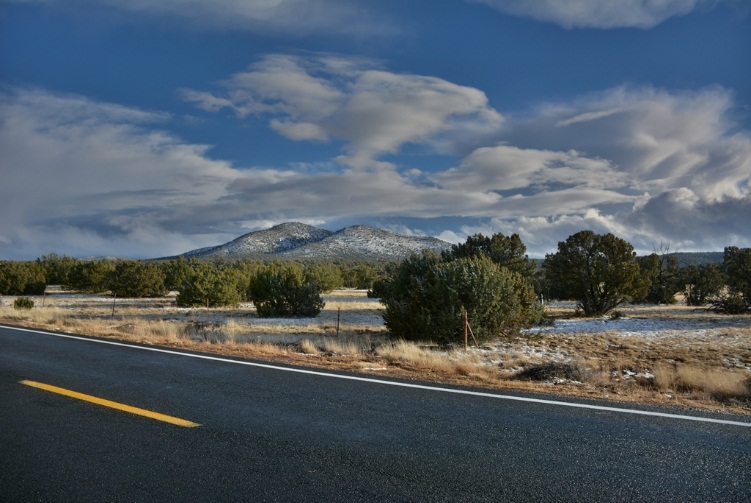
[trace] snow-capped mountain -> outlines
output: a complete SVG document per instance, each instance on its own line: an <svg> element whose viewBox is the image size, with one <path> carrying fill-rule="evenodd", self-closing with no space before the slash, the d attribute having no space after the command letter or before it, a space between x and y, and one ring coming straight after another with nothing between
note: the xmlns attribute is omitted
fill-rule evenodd
<svg viewBox="0 0 751 503"><path fill-rule="evenodd" d="M435 238L406 236L382 230L360 225L350 227L334 232L295 222L279 224L267 230L251 232L223 245L195 250L182 254L186 257L207 258L269 258L356 259L401 259L429 248L437 252L450 248L451 244Z"/></svg>

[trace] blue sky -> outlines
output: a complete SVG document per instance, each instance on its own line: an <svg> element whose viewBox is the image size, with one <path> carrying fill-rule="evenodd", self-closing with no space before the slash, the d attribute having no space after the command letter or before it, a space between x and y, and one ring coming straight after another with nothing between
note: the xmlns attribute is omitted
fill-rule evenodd
<svg viewBox="0 0 751 503"><path fill-rule="evenodd" d="M674 251L722 250L725 245L751 247L751 10L746 0L236 0L0 0L0 259L32 259L48 253L86 256L157 257L222 243L248 232L295 220L333 230L357 224L460 242L473 233L519 233L533 257L555 251L558 242L583 229L617 234L644 254L665 246Z"/></svg>

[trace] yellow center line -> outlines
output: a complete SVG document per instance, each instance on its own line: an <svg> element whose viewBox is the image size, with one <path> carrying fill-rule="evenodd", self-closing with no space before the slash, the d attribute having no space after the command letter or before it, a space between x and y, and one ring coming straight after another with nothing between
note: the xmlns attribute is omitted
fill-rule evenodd
<svg viewBox="0 0 751 503"><path fill-rule="evenodd" d="M163 414L139 408L85 394L46 384L28 380L21 380L20 384L40 389L103 406L146 417L184 427L197 427L201 424Z"/></svg>

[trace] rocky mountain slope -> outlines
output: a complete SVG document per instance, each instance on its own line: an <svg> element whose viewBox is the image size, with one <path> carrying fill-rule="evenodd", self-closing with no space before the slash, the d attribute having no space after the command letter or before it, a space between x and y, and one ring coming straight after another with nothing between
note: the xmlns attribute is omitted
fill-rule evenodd
<svg viewBox="0 0 751 503"><path fill-rule="evenodd" d="M231 259L244 258L337 259L402 259L413 253L419 253L424 249L430 249L438 252L451 247L449 243L435 238L406 236L382 230L360 225L345 228L334 232L295 222L281 224L265 230L251 232L223 245L195 250L182 254L186 257Z"/></svg>

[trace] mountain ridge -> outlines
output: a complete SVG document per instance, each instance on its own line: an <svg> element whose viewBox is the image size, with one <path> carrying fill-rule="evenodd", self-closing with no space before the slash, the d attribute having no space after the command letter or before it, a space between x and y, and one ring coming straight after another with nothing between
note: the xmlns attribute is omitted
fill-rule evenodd
<svg viewBox="0 0 751 503"><path fill-rule="evenodd" d="M286 222L267 229L250 232L221 245L193 250L179 255L188 258L221 259L263 258L316 259L384 259L391 260L402 259L426 249L438 252L451 248L451 244L436 238L424 236L408 236L363 225L353 225L334 232L298 222Z"/></svg>

